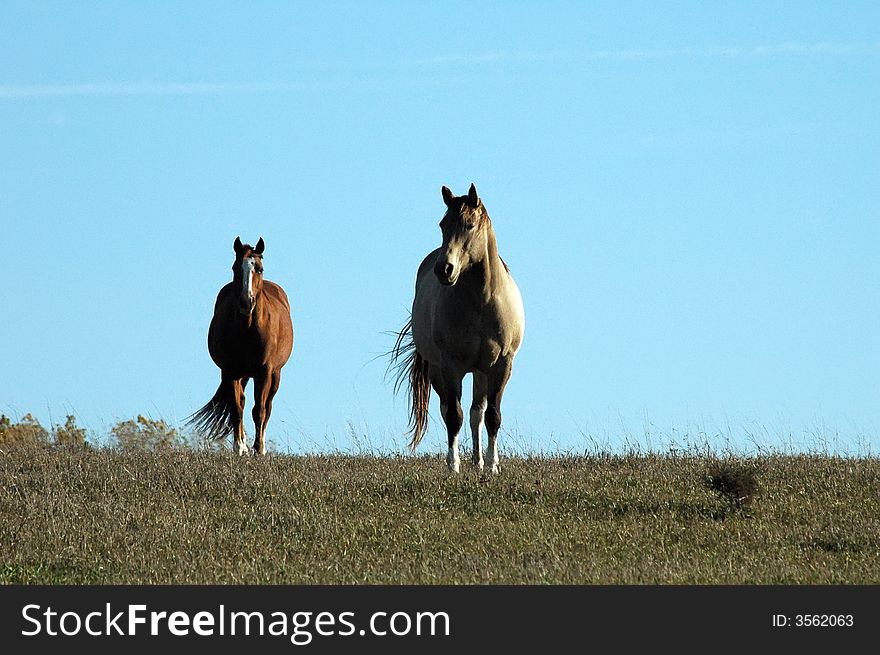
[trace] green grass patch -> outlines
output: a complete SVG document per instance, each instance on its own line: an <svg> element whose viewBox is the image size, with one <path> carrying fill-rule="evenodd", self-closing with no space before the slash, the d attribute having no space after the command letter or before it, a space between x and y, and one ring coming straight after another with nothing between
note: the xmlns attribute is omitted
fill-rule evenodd
<svg viewBox="0 0 880 655"><path fill-rule="evenodd" d="M300 456L278 455L238 459L226 453L188 451L149 452L8 446L0 451L0 584L209 584L213 583L324 584L523 584L878 584L880 578L880 460L776 455L755 458L637 455L505 459L501 475L486 479L465 467L460 477L447 477L442 457Z"/></svg>

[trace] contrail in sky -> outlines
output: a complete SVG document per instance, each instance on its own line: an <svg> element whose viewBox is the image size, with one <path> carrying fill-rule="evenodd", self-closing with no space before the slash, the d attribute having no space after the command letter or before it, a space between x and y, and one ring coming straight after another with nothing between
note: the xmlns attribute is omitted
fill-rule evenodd
<svg viewBox="0 0 880 655"><path fill-rule="evenodd" d="M0 85L0 98L20 98L58 96L145 95L195 95L218 94L238 94L295 91L305 88L301 83L212 83L192 82L124 83L88 83L21 85Z"/></svg>
<svg viewBox="0 0 880 655"><path fill-rule="evenodd" d="M498 52L475 55L451 55L419 60L423 64L479 64L484 63L525 61L529 62L552 61L642 61L669 58L721 58L785 56L809 56L822 55L835 56L880 54L880 42L872 43L846 44L825 42L808 44L804 43L789 42L775 45L720 47L691 47L648 49L623 49L578 51L519 52Z"/></svg>
<svg viewBox="0 0 880 655"><path fill-rule="evenodd" d="M645 61L680 58L749 58L799 56L847 56L880 54L880 42L855 44L829 43L800 43L793 42L770 45L725 47L690 47L659 49L635 49L529 52L499 52L468 55L453 55L413 60L409 66L478 65L524 62L554 62L581 63L611 61ZM87 96L132 96L244 94L299 91L309 88L310 84L290 82L221 83L198 82L114 82L110 83L86 83L11 85L0 85L0 99ZM386 63L369 67L375 70L391 66Z"/></svg>

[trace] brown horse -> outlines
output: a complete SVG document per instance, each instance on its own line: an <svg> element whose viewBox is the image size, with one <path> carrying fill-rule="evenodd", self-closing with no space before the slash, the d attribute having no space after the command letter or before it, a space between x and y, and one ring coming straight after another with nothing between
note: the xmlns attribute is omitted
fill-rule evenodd
<svg viewBox="0 0 880 655"><path fill-rule="evenodd" d="M252 413L255 426L254 454L265 455L265 431L271 412L273 399L280 385L281 369L289 359L293 346L293 331L290 308L286 293L280 286L263 278L263 260L264 242L261 237L254 248L237 238L234 243L233 281L222 288L218 294L208 334L208 347L211 358L221 370L221 382L212 399L189 418L189 423L212 439L222 439L234 433L234 451L240 455L248 455L243 419L245 400L244 390L250 377L254 379L254 407Z"/></svg>
<svg viewBox="0 0 880 655"><path fill-rule="evenodd" d="M487 465L491 473L499 472L497 437L501 422L501 402L524 331L524 313L521 295L506 265L499 255L494 231L488 214L472 183L467 196L455 197L448 187L442 186L442 194L447 210L441 222L442 246L425 257L418 270L410 322L399 332L391 357L399 368L395 391L406 381L410 387L411 448L415 450L426 429L431 387L439 396L448 438L447 466L450 472L459 472L458 434L463 422L461 400L463 376L473 373L473 401L469 412L473 443L473 465L480 471L484 466L480 435L484 422L488 432Z"/></svg>

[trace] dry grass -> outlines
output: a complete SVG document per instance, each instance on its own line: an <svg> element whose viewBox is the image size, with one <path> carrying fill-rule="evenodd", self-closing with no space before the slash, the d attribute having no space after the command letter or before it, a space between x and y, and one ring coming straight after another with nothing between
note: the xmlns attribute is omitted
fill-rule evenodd
<svg viewBox="0 0 880 655"><path fill-rule="evenodd" d="M237 460L226 453L186 451L150 452L5 446L0 455L0 583L36 583L364 583L484 583L759 584L880 583L880 460L815 456L771 456L748 460L646 455L507 459L502 475L486 480L467 470L458 478L447 478L442 457L273 456Z"/></svg>

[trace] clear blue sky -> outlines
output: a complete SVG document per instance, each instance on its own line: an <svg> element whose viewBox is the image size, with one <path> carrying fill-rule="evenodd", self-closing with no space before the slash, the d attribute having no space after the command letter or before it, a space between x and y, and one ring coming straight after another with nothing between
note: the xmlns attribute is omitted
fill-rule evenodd
<svg viewBox="0 0 880 655"><path fill-rule="evenodd" d="M265 275L285 287L291 299L296 338L267 434L279 449L356 448L348 427L382 448L403 450L408 406L383 378L392 332L407 320L417 263L440 242L441 184L460 194L474 181L495 224L500 248L523 293L528 327L505 399L502 446L581 451L594 440L616 449L628 441L656 447L704 431L718 445L811 448L823 439L842 452L880 451L880 9L876 2L704 3L543 2L461 3L3 2L0 6L0 211L4 257L0 330L0 411L15 418L32 411L45 425L71 413L97 434L140 412L176 425L212 396L220 376L205 346L216 291L231 278L232 241L266 239ZM445 452L435 396L430 427L419 452Z"/></svg>

